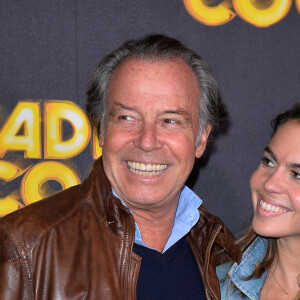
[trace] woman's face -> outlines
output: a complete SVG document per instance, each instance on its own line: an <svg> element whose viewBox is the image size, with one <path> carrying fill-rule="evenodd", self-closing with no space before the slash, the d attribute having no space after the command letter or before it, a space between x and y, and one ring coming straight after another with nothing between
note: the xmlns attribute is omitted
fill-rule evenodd
<svg viewBox="0 0 300 300"><path fill-rule="evenodd" d="M268 237L281 237L300 236L300 124L299 120L290 120L279 128L271 140L269 146L265 148L264 154L261 163L251 177L250 184L254 211L253 226L254 231L260 235Z"/></svg>

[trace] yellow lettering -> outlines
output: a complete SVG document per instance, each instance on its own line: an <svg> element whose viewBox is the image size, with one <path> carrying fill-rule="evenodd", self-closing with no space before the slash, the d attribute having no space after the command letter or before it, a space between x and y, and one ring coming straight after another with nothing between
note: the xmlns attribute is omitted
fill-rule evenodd
<svg viewBox="0 0 300 300"><path fill-rule="evenodd" d="M300 0L295 0L295 4L299 14L300 14Z"/></svg>
<svg viewBox="0 0 300 300"><path fill-rule="evenodd" d="M23 174L23 172L19 167L14 164L10 162L4 161L0 161L0 179L4 180L5 182L9 182L16 178L17 177ZM23 206L13 194L11 194L3 198L0 198L0 217L12 212Z"/></svg>
<svg viewBox="0 0 300 300"><path fill-rule="evenodd" d="M92 144L93 150L93 159L95 159L95 160L101 156L102 154L102 149L99 144L99 141L97 133L97 130L94 126L93 129L93 140Z"/></svg>
<svg viewBox="0 0 300 300"><path fill-rule="evenodd" d="M3 126L0 132L0 157L3 157L7 151L24 151L24 158L41 158L40 128L40 102L19 102Z"/></svg>
<svg viewBox="0 0 300 300"><path fill-rule="evenodd" d="M190 15L200 22L204 24L212 26L221 25L226 23L232 20L236 15L229 7L230 7L227 0L215 6L207 6L207 0L184 0L185 6Z"/></svg>
<svg viewBox="0 0 300 300"><path fill-rule="evenodd" d="M292 4L292 0L268 0L263 2L259 0L233 0L233 4L234 8L238 15L246 21L258 27L267 27L278 22L286 16L290 9Z"/></svg>
<svg viewBox="0 0 300 300"><path fill-rule="evenodd" d="M53 194L53 190L47 186L47 181L51 180L56 181L61 185L62 189L65 189L72 186L80 183L80 180L74 170L62 163L54 161L45 161L37 164L28 171L23 178L21 184L21 195L24 202L27 205Z"/></svg>
<svg viewBox="0 0 300 300"><path fill-rule="evenodd" d="M44 149L45 147L44 156L46 158L66 159L77 155L84 150L88 143L91 135L90 125L86 115L79 106L69 101L55 101L45 101L45 114L44 119L45 121L44 138L45 136ZM72 126L73 130L72 137L65 140L63 140L63 127L62 125L63 121L67 122Z"/></svg>

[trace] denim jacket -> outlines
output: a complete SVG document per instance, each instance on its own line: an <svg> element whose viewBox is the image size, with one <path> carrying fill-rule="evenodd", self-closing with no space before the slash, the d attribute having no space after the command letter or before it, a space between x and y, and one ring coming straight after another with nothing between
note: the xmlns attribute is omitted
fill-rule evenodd
<svg viewBox="0 0 300 300"><path fill-rule="evenodd" d="M217 267L217 274L220 281L221 296L221 300L237 300L242 299L259 300L261 290L263 286L267 274L267 270L260 278L253 278L249 280L242 280L253 272L256 263L261 261L264 257L267 248L268 240L265 238L257 237L253 242L246 250L243 254L240 264L230 262Z"/></svg>

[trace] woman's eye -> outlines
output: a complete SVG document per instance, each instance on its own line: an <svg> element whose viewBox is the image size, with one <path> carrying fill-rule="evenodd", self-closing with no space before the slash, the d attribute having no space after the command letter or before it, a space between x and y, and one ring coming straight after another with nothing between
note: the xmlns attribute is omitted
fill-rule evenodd
<svg viewBox="0 0 300 300"><path fill-rule="evenodd" d="M293 177L298 180L300 180L300 173L295 171L293 171L291 172Z"/></svg>
<svg viewBox="0 0 300 300"><path fill-rule="evenodd" d="M275 164L271 159L267 157L263 157L261 160L262 164L269 167L274 167L275 165Z"/></svg>

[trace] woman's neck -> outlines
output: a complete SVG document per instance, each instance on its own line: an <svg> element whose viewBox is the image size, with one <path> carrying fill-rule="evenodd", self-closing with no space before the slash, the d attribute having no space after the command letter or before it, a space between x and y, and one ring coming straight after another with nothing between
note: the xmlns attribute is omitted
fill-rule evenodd
<svg viewBox="0 0 300 300"><path fill-rule="evenodd" d="M277 239L276 243L277 247L277 253L276 257L272 266L273 267L277 266L278 271L283 275L288 277L292 274L300 274L300 237L286 237Z"/></svg>
<svg viewBox="0 0 300 300"><path fill-rule="evenodd" d="M280 238L276 241L277 247L277 253L273 263L269 270L276 284L284 288L289 294L293 295L297 294L300 290L300 239L298 238L286 237L288 238Z"/></svg>

